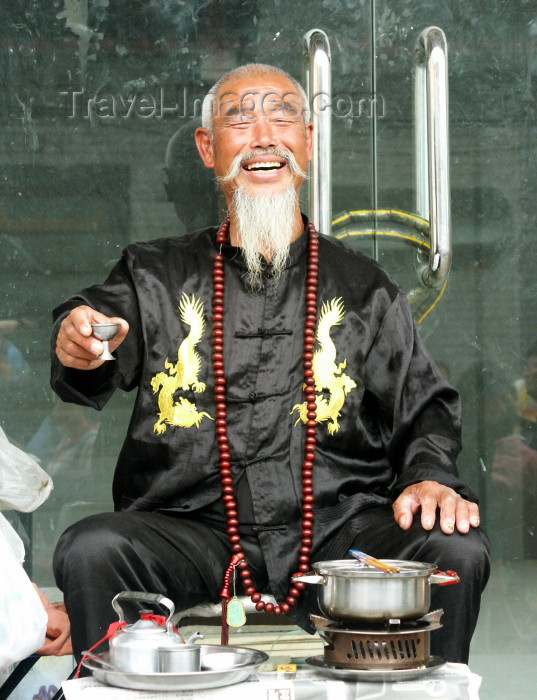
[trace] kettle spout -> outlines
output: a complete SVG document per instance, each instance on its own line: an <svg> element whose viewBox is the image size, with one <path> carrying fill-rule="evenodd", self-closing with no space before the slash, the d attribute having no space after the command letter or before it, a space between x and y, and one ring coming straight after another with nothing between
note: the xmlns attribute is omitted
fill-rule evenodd
<svg viewBox="0 0 537 700"><path fill-rule="evenodd" d="M201 639L205 638L204 637L198 630L191 635L185 643L189 645L193 644L196 640Z"/></svg>

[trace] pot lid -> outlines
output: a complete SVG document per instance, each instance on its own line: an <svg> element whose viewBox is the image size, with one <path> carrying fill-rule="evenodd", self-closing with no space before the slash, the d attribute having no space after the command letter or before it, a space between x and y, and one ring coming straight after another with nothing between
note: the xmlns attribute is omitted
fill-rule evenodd
<svg viewBox="0 0 537 700"><path fill-rule="evenodd" d="M406 578L427 576L438 568L436 564L422 562L390 559L381 559L380 561L398 568L400 572L394 573L388 573L357 560L349 559L341 560L330 560L318 562L312 564L313 570L320 575L327 575L340 576L346 578Z"/></svg>

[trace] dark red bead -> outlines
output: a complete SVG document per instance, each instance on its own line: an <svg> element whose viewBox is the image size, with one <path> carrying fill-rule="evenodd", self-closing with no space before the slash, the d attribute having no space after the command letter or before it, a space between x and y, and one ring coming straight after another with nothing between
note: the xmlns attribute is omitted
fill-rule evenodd
<svg viewBox="0 0 537 700"><path fill-rule="evenodd" d="M298 569L300 572L307 573L309 570L310 569L309 564L305 563L301 563L300 565L299 563Z"/></svg>
<svg viewBox="0 0 537 700"><path fill-rule="evenodd" d="M290 613L291 607L288 603L285 602L280 605L280 607L281 611L286 614Z"/></svg>
<svg viewBox="0 0 537 700"><path fill-rule="evenodd" d="M282 609L281 611L281 606L274 606L272 613L276 616L277 616L281 615Z"/></svg>
<svg viewBox="0 0 537 700"><path fill-rule="evenodd" d="M237 553L242 551L242 547L241 547L240 543L236 543L238 544L234 544L231 546L231 550L233 553Z"/></svg>
<svg viewBox="0 0 537 700"><path fill-rule="evenodd" d="M295 585L289 589L289 595L294 597L296 598L300 596L300 592L298 588L296 586L296 582Z"/></svg>
<svg viewBox="0 0 537 700"><path fill-rule="evenodd" d="M269 602L267 604L266 602L264 608L265 612L269 613L273 612L274 608L274 604Z"/></svg>
<svg viewBox="0 0 537 700"><path fill-rule="evenodd" d="M257 602L255 608L259 611L263 611L265 608L266 603L260 600L261 601Z"/></svg>
<svg viewBox="0 0 537 700"><path fill-rule="evenodd" d="M256 603L257 602L261 599L261 594L257 592L256 592L252 594L251 597L252 602Z"/></svg>
<svg viewBox="0 0 537 700"><path fill-rule="evenodd" d="M292 608L296 603L296 596L294 596L289 595L286 597L286 601Z"/></svg>
<svg viewBox="0 0 537 700"><path fill-rule="evenodd" d="M255 587L251 586L248 586L244 591L247 596L251 597L256 594L256 590Z"/></svg>

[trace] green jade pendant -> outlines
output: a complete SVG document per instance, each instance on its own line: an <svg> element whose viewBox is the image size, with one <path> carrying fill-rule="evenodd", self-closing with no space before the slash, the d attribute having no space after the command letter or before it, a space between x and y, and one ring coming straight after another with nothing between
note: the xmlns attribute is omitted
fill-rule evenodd
<svg viewBox="0 0 537 700"><path fill-rule="evenodd" d="M227 624L231 627L240 627L246 623L246 616L244 606L241 600L240 600L235 596L227 603L227 611L226 618Z"/></svg>

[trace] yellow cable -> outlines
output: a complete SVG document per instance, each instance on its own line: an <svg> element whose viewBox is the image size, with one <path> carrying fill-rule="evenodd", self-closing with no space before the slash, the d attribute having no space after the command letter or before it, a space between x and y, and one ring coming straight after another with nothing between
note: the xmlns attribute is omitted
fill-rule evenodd
<svg viewBox="0 0 537 700"><path fill-rule="evenodd" d="M416 243L425 248L430 249L430 243L421 239L405 234L398 233L394 231L352 231L335 235L336 239L341 239L347 236L383 235L406 240Z"/></svg>
<svg viewBox="0 0 537 700"><path fill-rule="evenodd" d="M416 322L417 324L421 324L422 322L433 309L437 304L444 293L447 286L447 279L446 279L433 303L431 305L422 315Z"/></svg>
<svg viewBox="0 0 537 700"><path fill-rule="evenodd" d="M386 236L394 238L398 238L415 243L427 249L430 249L430 243L410 235L398 233L394 231L370 231L350 231L336 235L336 239L342 239L349 236L364 236L371 235ZM333 226L348 220L353 216L365 214L387 214L394 213L403 217L410 219L423 225L428 226L428 222L423 218L397 210L357 210L348 212L344 215L332 221ZM446 279L434 300L431 304L416 322L418 325L422 323L439 302L444 293L447 286L447 279Z"/></svg>

